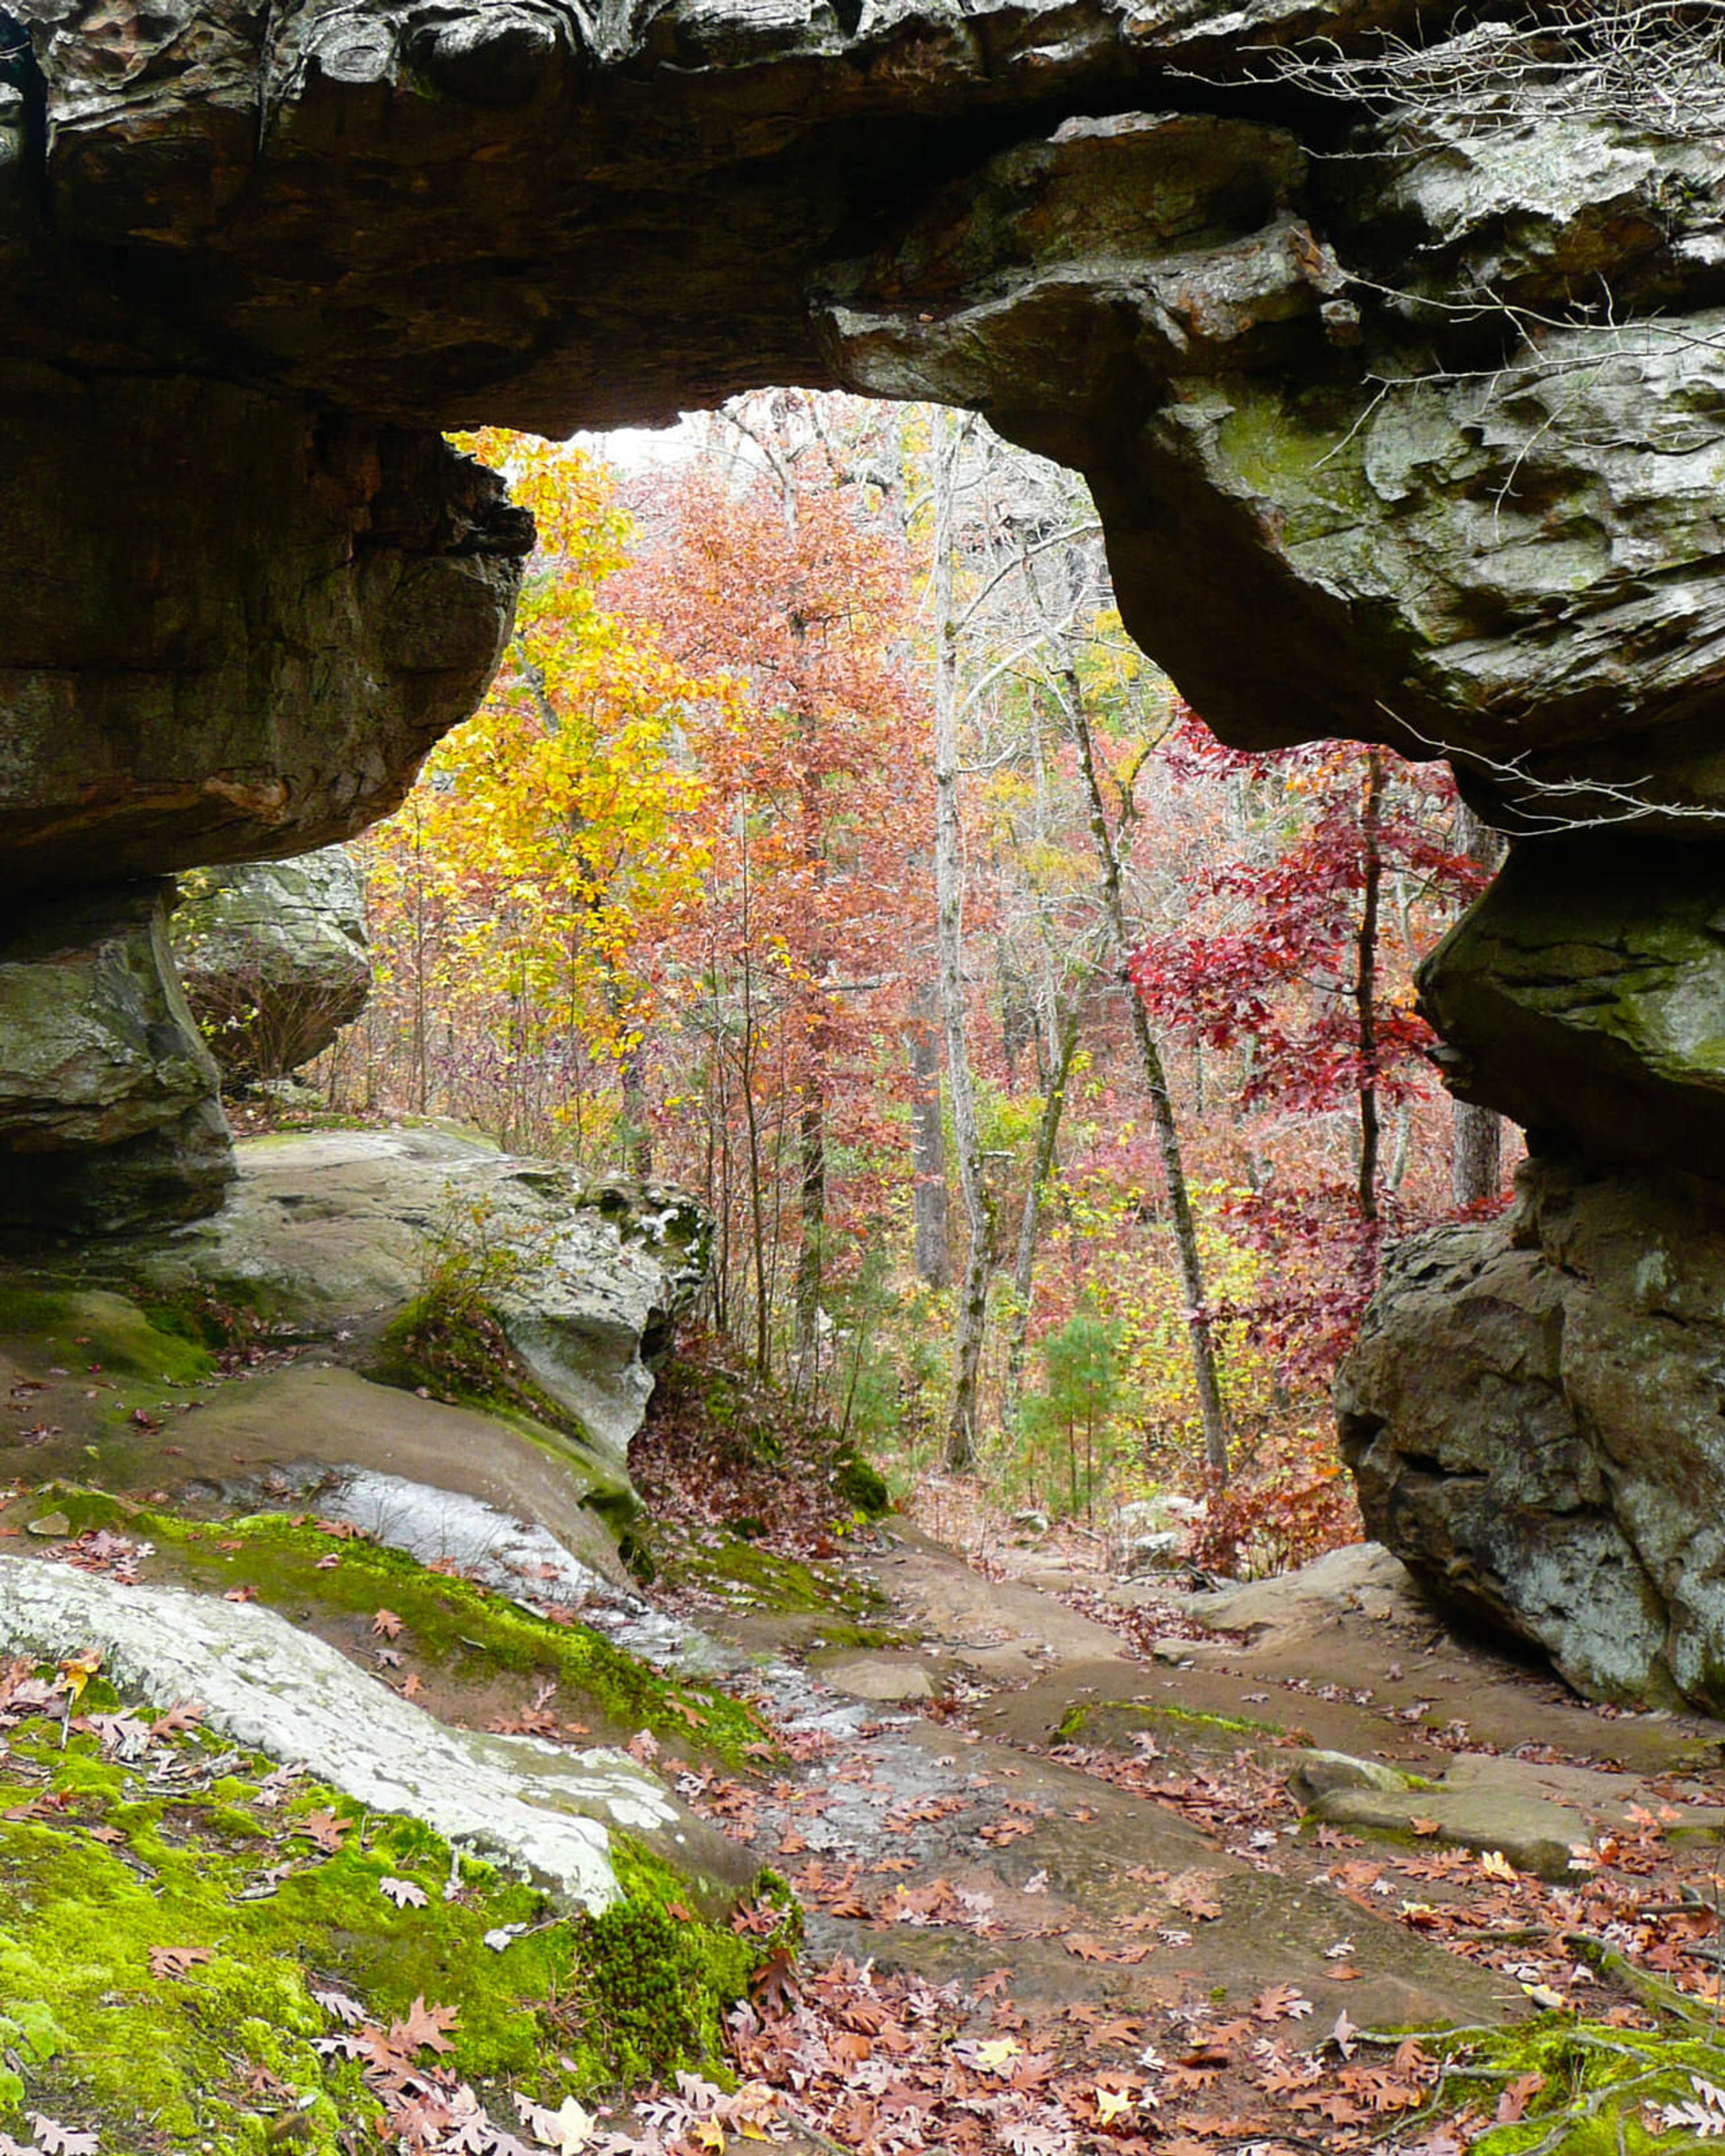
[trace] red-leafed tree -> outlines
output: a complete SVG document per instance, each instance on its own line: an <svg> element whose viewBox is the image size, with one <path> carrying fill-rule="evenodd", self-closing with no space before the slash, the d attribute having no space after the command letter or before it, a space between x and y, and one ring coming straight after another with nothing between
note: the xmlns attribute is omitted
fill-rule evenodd
<svg viewBox="0 0 1725 2156"><path fill-rule="evenodd" d="M1333 1358L1375 1284L1385 1230L1407 1224L1397 1178L1385 1178L1385 1116L1431 1098L1439 1089L1427 1055L1436 1038L1414 1008L1409 979L1416 957L1486 880L1477 863L1454 844L1455 784L1445 766L1406 764L1381 748L1323 742L1263 757L1226 749L1186 711L1163 754L1183 776L1242 779L1267 791L1267 812L1255 822L1250 846L1211 860L1191 879L1187 921L1147 938L1132 959L1132 981L1160 1027L1180 1039L1233 1056L1240 1111L1291 1121L1347 1116L1353 1126L1351 1172L1265 1176L1234 1210L1251 1237L1296 1259L1255 1312L1266 1340L1300 1368L1320 1369Z"/></svg>

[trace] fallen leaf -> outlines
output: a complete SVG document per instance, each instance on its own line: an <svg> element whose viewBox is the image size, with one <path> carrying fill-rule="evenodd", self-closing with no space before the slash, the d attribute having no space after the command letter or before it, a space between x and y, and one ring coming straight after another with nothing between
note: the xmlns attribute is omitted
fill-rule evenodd
<svg viewBox="0 0 1725 2156"><path fill-rule="evenodd" d="M398 1908L408 1907L419 1907L427 1906L429 1898L424 1889L413 1881L394 1877L386 1877L379 1880L379 1891Z"/></svg>
<svg viewBox="0 0 1725 2156"><path fill-rule="evenodd" d="M177 1978L184 1976L193 1966L209 1962L212 1950L205 1948L162 1946L150 1948L148 1958L151 1974L158 1978Z"/></svg>
<svg viewBox="0 0 1725 2156"><path fill-rule="evenodd" d="M572 2096L566 2097L555 2112L517 2096L516 2107L526 2130L539 2144L559 2151L559 2156L575 2156L592 2141L596 2121Z"/></svg>
<svg viewBox="0 0 1725 2156"><path fill-rule="evenodd" d="M33 2112L28 2114L37 2145L49 2156L94 2156L98 2148L96 2134L72 2131L43 2113Z"/></svg>
<svg viewBox="0 0 1725 2156"><path fill-rule="evenodd" d="M398 1615L386 1608L379 1608L374 1614L371 1627L372 1635L393 1640L403 1630L403 1620Z"/></svg>
<svg viewBox="0 0 1725 2156"><path fill-rule="evenodd" d="M336 1854L340 1850L349 1825L326 1808L313 1812L293 1821L290 1830L307 1836L327 1854Z"/></svg>

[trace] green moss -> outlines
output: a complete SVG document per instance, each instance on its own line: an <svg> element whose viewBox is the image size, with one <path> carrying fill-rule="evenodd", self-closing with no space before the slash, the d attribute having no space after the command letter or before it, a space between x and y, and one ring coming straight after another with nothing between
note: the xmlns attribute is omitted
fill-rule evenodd
<svg viewBox="0 0 1725 2156"><path fill-rule="evenodd" d="M1117 1722L1173 1723L1188 1728L1256 1739L1279 1737L1284 1732L1279 1724L1201 1712L1168 1704L1134 1701L1083 1701L1074 1702L1062 1717L1055 1732L1056 1743L1070 1743L1080 1741L1093 1717L1101 1716Z"/></svg>
<svg viewBox="0 0 1725 2156"><path fill-rule="evenodd" d="M809 1640L809 1645L871 1652L901 1648L911 1643L913 1635L903 1628L840 1621L823 1624L817 1637Z"/></svg>
<svg viewBox="0 0 1725 2156"><path fill-rule="evenodd" d="M242 1584L255 1586L260 1600L299 1620L316 1607L368 1624L378 1609L388 1608L403 1620L402 1645L453 1676L482 1677L488 1667L557 1686L562 1710L573 1719L587 1710L625 1735L646 1727L681 1754L707 1754L736 1767L768 1734L757 1716L739 1702L708 1686L672 1681L585 1625L555 1625L472 1583L431 1571L408 1555L359 1539L336 1542L312 1526L272 1512L215 1523L191 1522L150 1510L137 1515L130 1530L152 1541L172 1572L193 1585L224 1590Z"/></svg>
<svg viewBox="0 0 1725 2156"><path fill-rule="evenodd" d="M723 2074L722 2017L746 1993L764 1949L761 1941L702 1921L685 1908L675 1876L638 1845L618 1844L613 1852L626 1897L608 1911L580 1921L575 1929L574 2022L594 2067L617 2086L671 2076L678 2063L697 2059L708 2071Z"/></svg>
<svg viewBox="0 0 1725 2156"><path fill-rule="evenodd" d="M1725 2046L1702 2024L1647 2031L1549 2016L1481 2038L1474 2034L1448 2046L1446 2082L1453 2102L1469 2101L1489 2113L1501 2089L1529 2074L1544 2077L1517 2123L1491 2128L1469 2145L1481 2156L1525 2156L1537 2148L1551 2156L1636 2156L1702 2145L1692 2137L1649 2132L1648 2108L1696 2100L1695 2080L1725 2086Z"/></svg>
<svg viewBox="0 0 1725 2156"><path fill-rule="evenodd" d="M672 1551L655 1546L654 1554L668 1577L722 1594L727 1593L738 1604L780 1614L817 1614L830 1612L856 1616L870 1614L870 1599L867 1589L834 1572L784 1557L744 1539L732 1539L712 1548L700 1542L685 1543Z"/></svg>
<svg viewBox="0 0 1725 2156"><path fill-rule="evenodd" d="M62 1753L58 1724L44 1720L14 1732L0 1768L0 1811L20 1809L44 1793L33 1768L74 1804L40 1816L0 1818L0 2039L21 2070L0 2076L0 2120L15 2126L24 2107L100 2127L109 2148L204 2145L216 2156L261 2151L281 2120L298 2116L299 2148L336 2156L345 2131L377 2116L355 2064L316 2047L336 2025L311 1992L330 1988L357 1999L380 2026L403 2015L416 1998L457 2010L445 2063L508 2118L507 2092L554 2104L571 2086L587 2097L652 2072L719 2068L721 2020L766 1952L795 1936L793 1919L766 1940L696 1918L683 1908L677 1876L650 1854L624 1844L616 1852L624 1899L601 1917L550 1921L540 1892L464 1857L418 1820L369 1815L332 1789L305 1784L285 1809L269 1809L259 1795L266 1761L218 1779L224 1802L186 1773L166 1794L143 1769L101 1759L90 1737L78 1734ZM330 1854L300 1824L317 1811L347 1823L340 1846ZM193 1732L177 1742L182 1766L227 1754L217 1741ZM424 1904L400 1908L380 1890L386 1878L416 1883ZM178 1975L151 1966L151 1949L193 1949ZM501 1953L485 1945L486 1933L517 1928Z"/></svg>
<svg viewBox="0 0 1725 2156"><path fill-rule="evenodd" d="M93 1368L116 1383L182 1389L196 1384L214 1373L214 1363L202 1346L157 1324L136 1302L105 1290L46 1285L12 1276L0 1277L0 1337L27 1342L37 1355L81 1373Z"/></svg>
<svg viewBox="0 0 1725 2156"><path fill-rule="evenodd" d="M891 1496L885 1481L874 1468L860 1458L852 1454L841 1461L834 1486L842 1504L870 1519L880 1517L891 1509Z"/></svg>

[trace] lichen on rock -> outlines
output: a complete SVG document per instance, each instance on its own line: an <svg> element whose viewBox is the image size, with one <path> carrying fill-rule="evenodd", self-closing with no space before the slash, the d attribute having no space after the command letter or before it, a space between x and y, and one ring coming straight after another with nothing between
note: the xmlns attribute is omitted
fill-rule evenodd
<svg viewBox="0 0 1725 2156"><path fill-rule="evenodd" d="M182 988L214 1055L231 1080L243 1082L284 1077L320 1054L363 1009L372 981L362 875L352 857L339 845L283 861L196 870L182 880L170 929Z"/></svg>
<svg viewBox="0 0 1725 2156"><path fill-rule="evenodd" d="M1725 1194L1700 1180L1609 1173L1550 1159L1523 1168L1516 1209L1502 1220L1442 1226L1393 1250L1382 1287L1337 1382L1342 1447L1354 1472L1366 1524L1444 1602L1541 1649L1578 1691L1597 1699L1725 1711L1725 1429L1718 1378L1725 1354Z"/></svg>

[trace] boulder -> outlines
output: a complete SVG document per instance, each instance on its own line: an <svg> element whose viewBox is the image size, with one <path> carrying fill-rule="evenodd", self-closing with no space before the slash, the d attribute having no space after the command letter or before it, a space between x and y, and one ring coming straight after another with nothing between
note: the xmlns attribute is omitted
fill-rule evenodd
<svg viewBox="0 0 1725 2156"><path fill-rule="evenodd" d="M167 886L141 883L19 906L0 932L0 1230L105 1235L180 1220L218 1205L233 1173L229 1137L217 1098L218 1073L177 984L167 930Z"/></svg>
<svg viewBox="0 0 1725 2156"><path fill-rule="evenodd" d="M1536 1136L1603 1161L1680 1160L1690 1171L1725 1179L1725 850L1701 839L1679 847L1603 833L1517 843L1498 878L1426 960L1420 973L1420 1008L1445 1041L1439 1059L1453 1092L1511 1116Z"/></svg>
<svg viewBox="0 0 1725 2156"><path fill-rule="evenodd" d="M1604 1173L1554 1160L1535 1160L1522 1169L1516 1208L1501 1220L1439 1227L1396 1248L1335 1389L1340 1434L1368 1527L1443 1604L1541 1650L1575 1690L1596 1699L1725 1710L1725 1424L1719 1374L1725 1367L1725 1190L1696 1179Z"/></svg>
<svg viewBox="0 0 1725 2156"><path fill-rule="evenodd" d="M344 1353L369 1354L377 1373L408 1385L444 1383L415 1361L403 1337L428 1296L489 1313L541 1399L541 1419L556 1422L595 1494L630 1499L626 1456L677 1321L706 1283L711 1224L696 1202L665 1187L608 1182L590 1185L554 1163L517 1158L431 1127L382 1131L337 1131L247 1141L236 1148L239 1177L220 1214L177 1232L106 1254L104 1260L124 1278L171 1296L207 1296L309 1337L359 1343ZM480 1396L486 1373L473 1371L461 1386Z"/></svg>
<svg viewBox="0 0 1725 2156"><path fill-rule="evenodd" d="M361 1013L370 991L372 974L365 921L363 880L351 855L337 845L285 861L194 871L183 880L171 926L173 947L187 1001L225 1074L241 1081L280 1080L318 1055Z"/></svg>
<svg viewBox="0 0 1725 2156"><path fill-rule="evenodd" d="M500 658L532 521L509 506L501 480L431 434L397 431L221 381L99 375L87 382L8 364L0 353L0 544L12 568L8 605L0 617L0 698L6 751L0 761L0 891L86 886L219 862L295 855L357 833L397 804L431 746L478 702Z"/></svg>
<svg viewBox="0 0 1725 2156"><path fill-rule="evenodd" d="M105 1675L161 1707L196 1699L209 1727L243 1746L299 1765L371 1810L417 1817L451 1843L533 1881L567 1912L599 1914L623 1897L611 1853L614 1835L641 1843L698 1886L738 1888L752 1868L745 1855L680 1804L655 1778L624 1753L601 1748L579 1752L536 1739L488 1734L447 1726L358 1668L336 1649L270 1609L160 1586L129 1584L24 1558L0 1557L0 1640L8 1652L50 1661L95 1649Z"/></svg>

